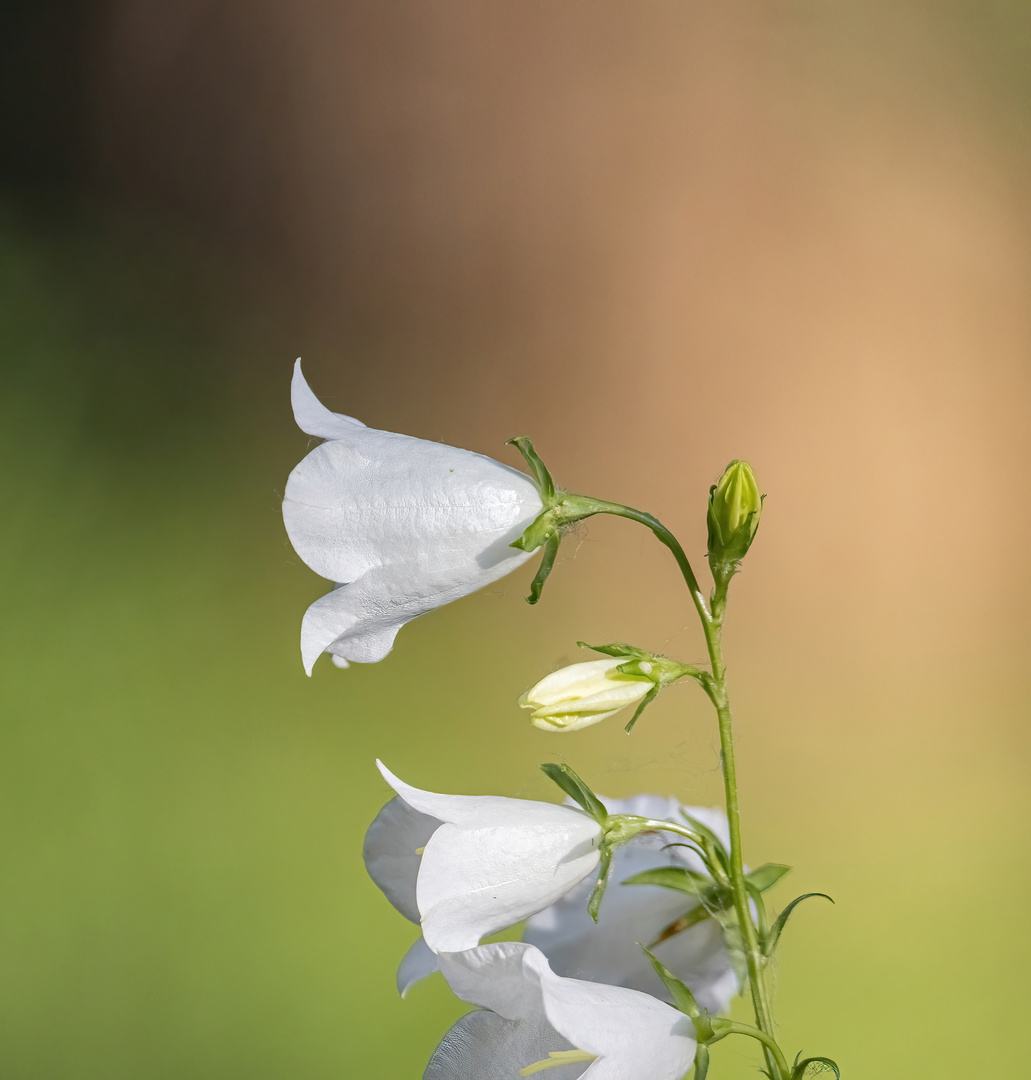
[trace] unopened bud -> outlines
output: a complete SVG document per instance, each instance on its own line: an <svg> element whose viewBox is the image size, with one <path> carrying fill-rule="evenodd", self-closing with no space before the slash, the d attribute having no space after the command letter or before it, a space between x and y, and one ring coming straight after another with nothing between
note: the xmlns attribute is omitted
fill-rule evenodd
<svg viewBox="0 0 1031 1080"><path fill-rule="evenodd" d="M759 524L763 501L753 471L746 461L733 460L710 490L707 520L708 526L708 550L711 563L716 564L734 563L742 559L749 549Z"/></svg>
<svg viewBox="0 0 1031 1080"><path fill-rule="evenodd" d="M646 675L626 675L615 670L626 662L624 656L573 664L550 674L521 696L519 703L521 707L533 710L531 720L534 726L547 731L574 731L605 719L621 709L639 702L654 688L654 681Z"/></svg>

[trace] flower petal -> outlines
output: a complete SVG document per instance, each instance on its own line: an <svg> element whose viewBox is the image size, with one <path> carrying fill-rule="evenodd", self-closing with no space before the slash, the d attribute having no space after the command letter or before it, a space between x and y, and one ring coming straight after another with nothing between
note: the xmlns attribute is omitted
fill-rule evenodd
<svg viewBox="0 0 1031 1080"><path fill-rule="evenodd" d="M315 663L324 652L329 651L346 662L377 662L390 653L398 631L410 617L403 612L395 613L393 619L382 609L376 612L377 571L370 571L351 584L339 586L310 605L302 619L301 636L301 654L305 672L310 676Z"/></svg>
<svg viewBox="0 0 1031 1080"><path fill-rule="evenodd" d="M521 704L542 706L596 693L600 680L611 681L606 679L607 673L626 662L625 656L577 663L563 667L549 674L524 695Z"/></svg>
<svg viewBox="0 0 1031 1080"><path fill-rule="evenodd" d="M555 976L540 951L523 943L498 943L454 953L440 953L441 970L453 991L461 998L484 1007L508 1021L539 1026L541 1011L566 1045L548 1045L546 1030L537 1044L526 1048L529 1060L516 1053L511 1072L485 1073L515 1080L520 1069L546 1058L552 1051L575 1048L598 1056L582 1074L572 1072L558 1075L582 1075L593 1080L679 1080L692 1066L696 1042L693 1021L673 1008L637 991ZM481 1034L478 1021L473 1027L477 1050L485 1043L497 1045L500 1035L512 1031L513 1042L518 1032L485 1022ZM438 1049L438 1064L459 1060L470 1030L461 1030L466 1038ZM440 1079L481 1080L475 1072L439 1072Z"/></svg>
<svg viewBox="0 0 1031 1080"><path fill-rule="evenodd" d="M692 1020L677 1010L645 994L629 989L563 978L545 971L540 981L545 1013L550 1023L576 1047L598 1056L583 1075L591 1080L681 1080L694 1063L696 1035Z"/></svg>
<svg viewBox="0 0 1031 1080"><path fill-rule="evenodd" d="M530 477L482 455L441 444L369 428L354 428L344 437L325 442L311 451L289 475L282 509L289 538L301 559L317 573L334 581L349 582L374 565L398 565L405 577L449 573L455 584L464 583L462 596L505 574L530 556L509 546L542 511L541 497Z"/></svg>
<svg viewBox="0 0 1031 1080"><path fill-rule="evenodd" d="M572 709L567 712L554 714L541 710L531 715L531 724L540 730L551 732L573 732L598 723L613 715L626 705L621 704L616 707L601 711L595 712Z"/></svg>
<svg viewBox="0 0 1031 1080"><path fill-rule="evenodd" d="M421 851L441 822L415 810L399 797L394 797L381 809L367 831L363 846L363 856L368 874L394 907L410 921L418 923L420 918L416 900L416 882L422 857Z"/></svg>
<svg viewBox="0 0 1031 1080"><path fill-rule="evenodd" d="M475 946L482 938L515 923L555 902L597 867L599 860L597 826L584 816L585 826L561 831L545 826L472 829L446 824L439 829L427 845L417 887L424 936L433 950L460 950Z"/></svg>
<svg viewBox="0 0 1031 1080"><path fill-rule="evenodd" d="M487 568L467 565L463 568L423 569L396 564L363 570L348 584L339 586L310 605L302 621L301 642L302 657L307 674L324 650L347 661L366 663L376 662L388 655L400 628L412 619L462 597L503 576L530 555L509 548L513 554Z"/></svg>
<svg viewBox="0 0 1031 1080"><path fill-rule="evenodd" d="M424 939L421 935L404 956L397 971L396 983L399 994L403 999L410 988L418 982L439 970L439 966L437 957L426 944Z"/></svg>
<svg viewBox="0 0 1031 1080"><path fill-rule="evenodd" d="M517 1020L543 1016L543 1006L540 984L541 975L549 970L546 959L536 948L520 942L502 942L455 952L442 952L438 957L442 973L454 993L465 1001L487 1008L509 1020Z"/></svg>
<svg viewBox="0 0 1031 1080"><path fill-rule="evenodd" d="M424 1074L423 1080L521 1080L520 1069L546 1058L553 1051L571 1049L569 1042L558 1034L541 1014L538 1018L515 1021L506 1019L493 1012L482 1010L472 1012L463 1017L448 1031L434 1053ZM585 1072L589 1063L577 1062L550 1068L544 1075L549 1080L575 1080Z"/></svg>
<svg viewBox="0 0 1031 1080"><path fill-rule="evenodd" d="M653 684L645 680L624 681L606 680L607 685L584 697L569 698L543 704L534 710L534 717L560 717L574 715L581 713L603 713L610 714L641 699L653 688Z"/></svg>
<svg viewBox="0 0 1031 1080"><path fill-rule="evenodd" d="M291 399L295 420L299 428L306 433L324 439L336 439L345 437L355 429L366 427L360 421L342 414L336 414L327 409L317 398L308 385L301 370L301 361L299 357L295 363L291 387Z"/></svg>
<svg viewBox="0 0 1031 1080"><path fill-rule="evenodd" d="M421 813L449 823L474 827L516 825L532 820L562 823L582 820L592 836L600 834L600 826L580 809L565 805L498 796L478 796L441 794L418 789L404 782L390 771L381 761L377 760L376 765L386 782L410 806Z"/></svg>
<svg viewBox="0 0 1031 1080"><path fill-rule="evenodd" d="M464 582L456 582L450 571L404 576L397 567L377 567L363 573L352 583L338 587L309 606L302 621L301 642L302 659L308 675L323 650L349 661L369 664L381 660L392 650L395 638L401 627L413 619L472 591ZM484 576L484 582L502 574Z"/></svg>

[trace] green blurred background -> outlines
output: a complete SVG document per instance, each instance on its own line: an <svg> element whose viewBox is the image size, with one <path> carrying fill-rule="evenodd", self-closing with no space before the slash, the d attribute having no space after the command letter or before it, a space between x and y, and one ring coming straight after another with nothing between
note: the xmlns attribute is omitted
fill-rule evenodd
<svg viewBox="0 0 1031 1080"><path fill-rule="evenodd" d="M776 900L818 888L838 903L800 909L786 935L777 976L784 1045L837 1057L847 1078L1019 1076L1028 988L1027 490L1031 259L1031 8L1019 3L685 3L308 0L36 0L5 5L0 43L0 292L3 680L0 1075L11 1080L416 1077L458 1006L437 978L397 1000L393 967L415 935L363 876L360 837L387 795L374 756L426 789L552 797L536 763L567 759L607 795L657 791L701 804L720 800L715 728L699 694L671 690L628 739L615 721L566 738L530 729L514 700L535 679L579 655L574 641L625 639L693 661L704 652L667 553L629 523L600 519L570 539L538 608L523 603L531 568L406 628L383 664L303 676L296 647L301 613L325 586L292 555L277 512L286 475L308 448L287 407L290 362L302 353L311 384L330 406L374 425L514 459L504 439L528 431L563 485L655 511L702 563L706 488L730 457L749 457L768 496L762 532L734 589L728 643L737 711L748 861L794 864ZM757 1055L725 1041L713 1056L716 1080L756 1075Z"/></svg>

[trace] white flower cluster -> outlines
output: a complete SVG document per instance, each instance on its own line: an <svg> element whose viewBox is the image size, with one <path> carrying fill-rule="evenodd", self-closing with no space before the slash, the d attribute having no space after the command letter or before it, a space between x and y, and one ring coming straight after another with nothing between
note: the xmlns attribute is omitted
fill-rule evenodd
<svg viewBox="0 0 1031 1080"><path fill-rule="evenodd" d="M371 877L401 914L422 926L422 936L401 961L397 985L403 996L415 982L440 969L456 995L484 1009L463 1017L444 1038L429 1064L423 1080L510 1080L542 1068L560 1068L557 1078L587 1076L594 1080L679 1080L693 1064L696 1042L692 1020L659 998L664 989L638 942L649 941L693 906L688 896L652 885L610 886L596 924L587 913L587 900L598 872L602 826L577 807L501 797L446 795L419 790L398 779L381 764L379 769L398 795L382 809L367 832L363 854ZM657 946L654 953L686 984L701 1007L714 1014L724 1013L738 986L718 923L708 918ZM669 847L657 832L644 832L615 850L613 860L614 882L664 863L706 873L701 858L691 846ZM726 819L720 810L681 806L674 801L644 794L627 800L602 799L608 813L682 822L684 811L726 841ZM479 945L481 939L525 920L521 942Z"/></svg>
<svg viewBox="0 0 1031 1080"><path fill-rule="evenodd" d="M691 1017L667 1002L665 986L638 942L650 942L700 902L682 892L650 884L622 886L620 880L662 864L706 876L706 862L691 844L668 845L653 825L667 820L683 829L685 811L726 845L728 828L723 812L646 795L607 801L595 816L577 807L501 797L435 794L409 786L380 765L383 776L396 793L367 830L364 853L369 874L399 912L421 926L421 935L400 963L397 979L401 994L438 969L458 996L478 1007L451 1027L431 1059L423 1080L512 1080L554 1067L557 1080L680 1080L696 1060L697 1033ZM341 666L385 658L402 624L498 579L530 557L513 544L543 511L541 489L524 474L475 453L366 427L321 405L308 387L297 364L292 403L301 430L324 440L289 475L283 510L288 534L301 559L336 586L307 610L300 635L306 672L325 651ZM625 656L566 668L538 684L521 701L544 730L576 730L644 699L660 682L649 661L638 662L637 675L619 675ZM725 1012L739 986L718 920L702 917L655 946L655 953L711 1015ZM606 832L606 812L650 822L614 844ZM587 906L599 876L612 881L594 920ZM523 923L522 941L481 945L484 938Z"/></svg>

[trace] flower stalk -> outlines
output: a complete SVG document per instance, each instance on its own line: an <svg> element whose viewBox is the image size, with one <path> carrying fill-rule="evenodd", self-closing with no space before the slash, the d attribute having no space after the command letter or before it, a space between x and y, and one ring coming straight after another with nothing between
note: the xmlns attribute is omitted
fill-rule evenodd
<svg viewBox="0 0 1031 1080"><path fill-rule="evenodd" d="M650 514L613 504L606 504L606 509L595 511L616 514L644 524L673 553L700 619L710 663L710 671L699 679L716 711L720 741L726 807L730 837L729 877L747 970L757 1028L761 1034L768 1071L775 1080L787 1080L790 1075L782 1053L772 1051L776 1046L772 1013L765 977L765 958L756 925L752 916L744 868L732 714L726 679L726 667L722 647L722 634L730 581L737 569L737 560L711 562L714 586L707 604L686 554L674 535Z"/></svg>

